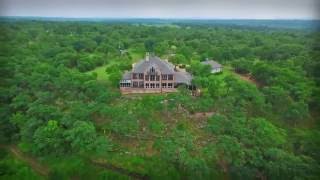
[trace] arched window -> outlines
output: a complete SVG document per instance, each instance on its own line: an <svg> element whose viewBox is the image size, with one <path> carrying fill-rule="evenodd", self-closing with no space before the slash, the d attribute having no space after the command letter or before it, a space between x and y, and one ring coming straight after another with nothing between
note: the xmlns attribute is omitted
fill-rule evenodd
<svg viewBox="0 0 320 180"><path fill-rule="evenodd" d="M151 67L150 72L151 73L155 73L155 71L154 67Z"/></svg>

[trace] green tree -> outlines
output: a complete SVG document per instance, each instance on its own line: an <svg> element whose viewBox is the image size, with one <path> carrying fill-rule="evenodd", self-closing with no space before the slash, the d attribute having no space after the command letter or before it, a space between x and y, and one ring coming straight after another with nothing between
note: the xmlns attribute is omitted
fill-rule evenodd
<svg viewBox="0 0 320 180"><path fill-rule="evenodd" d="M145 50L148 52L154 52L155 48L155 44L156 44L154 40L152 39L148 39L144 42Z"/></svg>
<svg viewBox="0 0 320 180"><path fill-rule="evenodd" d="M70 143L71 149L72 151L77 152L101 151L102 149L107 147L107 141L106 139L102 139L102 137L97 136L95 128L93 124L89 122L81 121L77 121L73 124L72 128L64 132L64 136L69 143Z"/></svg>
<svg viewBox="0 0 320 180"><path fill-rule="evenodd" d="M36 130L33 137L34 141L33 151L39 154L49 154L53 152L57 154L62 154L66 149L64 148L67 148L64 143L63 132L63 131L59 126L57 121L53 120L49 120L47 124L47 125L41 127Z"/></svg>

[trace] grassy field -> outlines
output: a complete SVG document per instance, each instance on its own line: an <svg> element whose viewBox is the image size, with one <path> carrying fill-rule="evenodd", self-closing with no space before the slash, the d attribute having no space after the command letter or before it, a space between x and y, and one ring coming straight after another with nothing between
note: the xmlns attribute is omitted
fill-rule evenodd
<svg viewBox="0 0 320 180"><path fill-rule="evenodd" d="M103 82L107 82L108 78L108 73L107 75L106 68L110 65L108 64L109 65L104 65L96 68L93 70L86 72L88 74L96 73L97 75L97 80Z"/></svg>
<svg viewBox="0 0 320 180"><path fill-rule="evenodd" d="M94 69L85 73L89 74L96 73L97 75L97 80L101 82L106 83L108 80L108 73L106 72L106 68L116 63L117 63L114 59L110 59L107 61L111 62L107 64L102 66L97 67ZM129 49L129 52L132 59L132 63L139 61L142 57L143 59L143 55L142 55L138 52L137 52L133 49Z"/></svg>

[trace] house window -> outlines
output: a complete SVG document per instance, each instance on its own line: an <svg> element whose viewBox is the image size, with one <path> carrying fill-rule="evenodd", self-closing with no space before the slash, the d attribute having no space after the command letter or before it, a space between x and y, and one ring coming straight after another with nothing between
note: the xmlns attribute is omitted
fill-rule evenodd
<svg viewBox="0 0 320 180"><path fill-rule="evenodd" d="M120 86L123 87L130 87L130 83L121 83Z"/></svg>
<svg viewBox="0 0 320 180"><path fill-rule="evenodd" d="M172 88L172 83L168 83L168 88Z"/></svg>
<svg viewBox="0 0 320 180"><path fill-rule="evenodd" d="M162 83L162 88L166 88L166 83Z"/></svg>
<svg viewBox="0 0 320 180"><path fill-rule="evenodd" d="M149 83L146 83L145 86L145 88L149 88Z"/></svg>
<svg viewBox="0 0 320 180"><path fill-rule="evenodd" d="M139 73L139 79L143 79L143 73Z"/></svg>
<svg viewBox="0 0 320 180"><path fill-rule="evenodd" d="M150 72L151 73L155 73L155 71L154 67L151 67Z"/></svg>
<svg viewBox="0 0 320 180"><path fill-rule="evenodd" d="M156 88L159 88L159 83L157 83L156 86Z"/></svg>
<svg viewBox="0 0 320 180"><path fill-rule="evenodd" d="M145 80L148 81L149 81L149 75L145 75Z"/></svg>
<svg viewBox="0 0 320 180"><path fill-rule="evenodd" d="M150 83L150 88L155 88L155 84L154 83Z"/></svg>
<svg viewBox="0 0 320 180"><path fill-rule="evenodd" d="M159 81L160 80L160 76L158 74L156 77L156 81Z"/></svg>
<svg viewBox="0 0 320 180"><path fill-rule="evenodd" d="M150 75L150 81L155 81L155 75Z"/></svg>
<svg viewBox="0 0 320 180"><path fill-rule="evenodd" d="M135 73L131 74L133 75L133 79L137 79L137 74Z"/></svg>
<svg viewBox="0 0 320 180"><path fill-rule="evenodd" d="M167 80L167 75L162 75L162 80Z"/></svg>
<svg viewBox="0 0 320 180"><path fill-rule="evenodd" d="M173 75L168 75L168 80L173 80Z"/></svg>
<svg viewBox="0 0 320 180"><path fill-rule="evenodd" d="M144 87L144 82L143 81L139 81L139 87L142 88Z"/></svg>
<svg viewBox="0 0 320 180"><path fill-rule="evenodd" d="M138 82L133 82L133 87L138 87Z"/></svg>

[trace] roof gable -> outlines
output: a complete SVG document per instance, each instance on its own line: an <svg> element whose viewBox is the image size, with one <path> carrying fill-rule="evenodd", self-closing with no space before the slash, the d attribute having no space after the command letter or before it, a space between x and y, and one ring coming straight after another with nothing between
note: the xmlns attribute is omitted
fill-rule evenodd
<svg viewBox="0 0 320 180"><path fill-rule="evenodd" d="M165 74L169 74L174 73L174 65L166 61L162 60L158 57L154 56L150 57L149 56L149 60L144 60L144 59L137 63L134 67L132 71L134 73L143 73L147 70L153 66L154 67L158 69L163 73Z"/></svg>

